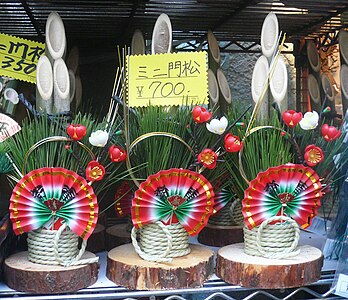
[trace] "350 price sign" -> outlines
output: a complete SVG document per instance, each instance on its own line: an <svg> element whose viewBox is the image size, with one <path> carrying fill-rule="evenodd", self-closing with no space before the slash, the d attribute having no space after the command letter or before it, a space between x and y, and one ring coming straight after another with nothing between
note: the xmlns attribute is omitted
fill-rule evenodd
<svg viewBox="0 0 348 300"><path fill-rule="evenodd" d="M208 95L207 64L207 56L206 52L186 52L184 53L146 55L133 55L127 57L127 83L129 106L134 107L156 105L162 106L167 105L198 104L207 103Z"/></svg>
<svg viewBox="0 0 348 300"><path fill-rule="evenodd" d="M36 83L36 68L37 62L40 56L44 53L45 49L44 44L0 33L0 75L25 81Z"/></svg>

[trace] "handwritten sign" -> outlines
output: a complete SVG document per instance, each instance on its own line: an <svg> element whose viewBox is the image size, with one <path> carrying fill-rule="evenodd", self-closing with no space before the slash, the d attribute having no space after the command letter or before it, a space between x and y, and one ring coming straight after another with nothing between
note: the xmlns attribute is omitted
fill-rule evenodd
<svg viewBox="0 0 348 300"><path fill-rule="evenodd" d="M45 48L44 43L36 42L0 33L0 75L25 81L33 83L36 83L36 68L37 62L40 56L44 54Z"/></svg>
<svg viewBox="0 0 348 300"><path fill-rule="evenodd" d="M187 52L183 53L146 55L133 55L127 57L128 94L129 106L134 107L138 107L152 105L160 106L165 105L202 104L208 102L207 56L206 52Z"/></svg>

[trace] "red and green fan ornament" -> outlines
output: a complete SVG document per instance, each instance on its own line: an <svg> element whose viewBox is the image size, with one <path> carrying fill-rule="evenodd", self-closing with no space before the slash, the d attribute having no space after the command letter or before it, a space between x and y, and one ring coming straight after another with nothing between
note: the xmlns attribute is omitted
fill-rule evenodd
<svg viewBox="0 0 348 300"><path fill-rule="evenodd" d="M83 177L70 170L57 167L53 168L49 167L44 168L36 169L25 175L17 184L13 190L10 202L10 218L12 222L14 231L17 235L43 227L49 229L58 229L63 222L67 224L70 229L86 241L92 233L96 225L98 217L98 209L97 198L92 188Z"/></svg>
<svg viewBox="0 0 348 300"><path fill-rule="evenodd" d="M191 236L198 234L204 227L213 211L214 201L214 191L209 181L202 175L193 171L185 169L171 168L173 169L163 170L155 174L148 177L146 181L142 182L136 192L132 202L132 221L135 228L140 228L145 225L158 221L162 221L165 225L177 223L179 222Z"/></svg>
<svg viewBox="0 0 348 300"><path fill-rule="evenodd" d="M319 177L312 168L299 164L287 164L269 168L265 171L259 173L255 179L250 182L249 186L245 191L244 198L242 202L243 207L242 210L246 226L250 229L260 225L264 221L274 216L281 215L285 215L295 220L303 229L310 225L313 218L317 213L317 210L320 205L320 200L322 196L322 186Z"/></svg>

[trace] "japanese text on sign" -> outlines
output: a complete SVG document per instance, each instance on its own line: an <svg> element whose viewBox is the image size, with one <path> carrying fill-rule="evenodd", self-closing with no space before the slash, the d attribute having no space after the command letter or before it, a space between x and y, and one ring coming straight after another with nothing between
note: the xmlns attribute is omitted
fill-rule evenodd
<svg viewBox="0 0 348 300"><path fill-rule="evenodd" d="M153 105L166 105L199 104L207 103L208 95L207 66L207 54L204 52L186 52L182 53L149 55L136 55L128 56L127 63L128 87L128 98L130 107L135 107Z"/></svg>
<svg viewBox="0 0 348 300"><path fill-rule="evenodd" d="M36 67L39 57L44 54L45 48L44 43L35 42L20 38L0 33L0 75L25 81L33 83L36 83Z"/></svg>

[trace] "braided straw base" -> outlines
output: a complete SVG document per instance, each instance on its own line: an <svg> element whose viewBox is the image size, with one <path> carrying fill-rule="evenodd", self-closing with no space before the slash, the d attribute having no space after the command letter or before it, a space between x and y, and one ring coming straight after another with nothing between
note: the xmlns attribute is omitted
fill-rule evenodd
<svg viewBox="0 0 348 300"><path fill-rule="evenodd" d="M30 231L28 234L28 257L29 261L39 264L50 265L72 266L75 265L91 264L97 262L99 258L95 257L90 259L80 259L86 250L87 241L83 239L80 251L78 248L78 236L70 230L66 230L67 226L65 222L58 230L51 230L41 229Z"/></svg>
<svg viewBox="0 0 348 300"><path fill-rule="evenodd" d="M190 250L188 239L189 239L189 235L180 223L165 225L161 222L158 222L146 225L139 230L139 243L137 243L136 236L136 232L133 227L132 234L132 241L136 252L145 260L162 262L160 261L171 261L172 258L184 256L190 253L191 249Z"/></svg>
<svg viewBox="0 0 348 300"><path fill-rule="evenodd" d="M260 256L268 258L279 258L277 259L292 257L299 254L299 250L296 250L299 239L299 228L296 222L288 217L277 216L264 221L261 225L250 230L245 225L244 230L244 242L245 246L244 250L247 255ZM275 221L281 221L280 223L270 224Z"/></svg>
<svg viewBox="0 0 348 300"><path fill-rule="evenodd" d="M244 219L242 213L242 205L240 200L238 199L237 199L231 203L229 203L226 205L220 210L215 214L209 218L208 223L212 225L223 226L232 226L241 225L244 223Z"/></svg>
<svg viewBox="0 0 348 300"><path fill-rule="evenodd" d="M58 230L50 230L40 229L38 230L30 231L28 234L28 258L31 262L40 264L51 265L60 265L59 261L56 260L54 250L54 241L57 231ZM69 261L76 257L79 251L78 246L78 237L73 231L67 230L63 231L58 242L58 255L64 260Z"/></svg>

